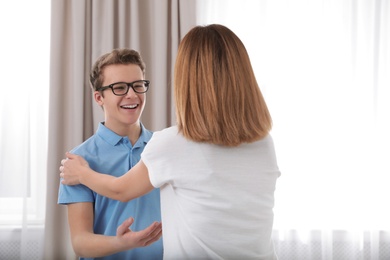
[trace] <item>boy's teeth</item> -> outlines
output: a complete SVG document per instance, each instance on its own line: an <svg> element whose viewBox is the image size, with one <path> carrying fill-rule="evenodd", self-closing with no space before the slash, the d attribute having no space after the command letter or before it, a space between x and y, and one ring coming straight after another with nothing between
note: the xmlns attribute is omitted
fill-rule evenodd
<svg viewBox="0 0 390 260"><path fill-rule="evenodd" d="M125 106L121 106L124 108L134 108L138 105L127 105Z"/></svg>

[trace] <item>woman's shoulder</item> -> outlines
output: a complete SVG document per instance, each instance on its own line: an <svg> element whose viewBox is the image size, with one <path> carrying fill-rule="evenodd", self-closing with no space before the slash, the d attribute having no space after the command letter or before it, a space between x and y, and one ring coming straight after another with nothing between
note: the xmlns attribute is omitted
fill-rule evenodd
<svg viewBox="0 0 390 260"><path fill-rule="evenodd" d="M177 142L182 138L183 138L181 134L179 132L177 126L173 126L157 131L155 131L151 140L154 144L155 143L172 144L172 142Z"/></svg>
<svg viewBox="0 0 390 260"><path fill-rule="evenodd" d="M161 130L157 131L154 132L154 135L159 136L166 136L164 137L171 136L175 136L179 134L178 129L178 128L175 124L175 126L168 127Z"/></svg>

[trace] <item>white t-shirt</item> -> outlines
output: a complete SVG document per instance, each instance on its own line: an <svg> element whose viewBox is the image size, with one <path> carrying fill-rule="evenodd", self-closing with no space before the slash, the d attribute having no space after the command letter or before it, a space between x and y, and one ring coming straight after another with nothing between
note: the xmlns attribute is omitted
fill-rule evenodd
<svg viewBox="0 0 390 260"><path fill-rule="evenodd" d="M151 183L156 188L161 188L161 207L163 230L164 259L246 259L276 259L271 238L273 221L274 192L277 179L280 175L276 160L273 142L271 136L250 144L244 144L233 148L190 141L178 133L178 128L174 126L155 133L142 154L142 159L148 169Z"/></svg>

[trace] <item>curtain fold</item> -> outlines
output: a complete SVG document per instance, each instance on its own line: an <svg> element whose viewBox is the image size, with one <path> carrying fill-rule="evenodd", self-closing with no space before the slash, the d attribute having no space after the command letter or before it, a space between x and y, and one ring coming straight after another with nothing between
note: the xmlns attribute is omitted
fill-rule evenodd
<svg viewBox="0 0 390 260"><path fill-rule="evenodd" d="M88 7L91 1L75 1L52 1L51 24L50 86L49 107L49 132L47 174L47 194L45 228L45 236L44 259L71 259L75 258L70 242L66 207L57 205L57 200L59 181L58 174L59 161L64 157L64 153L83 140L92 133L91 104L90 94L86 89L86 69L90 62L86 57L91 56L85 51L89 34L85 31L88 23Z"/></svg>
<svg viewBox="0 0 390 260"><path fill-rule="evenodd" d="M176 51L181 38L196 22L194 8L195 0L188 1L172 0L117 0L113 1L95 0L52 0L51 41L51 56L49 122L49 130L47 192L44 259L72 259L76 257L71 246L68 229L66 207L57 205L60 160L64 157L64 153L82 142L94 133L96 127L103 119L103 114L100 107L93 102L89 82L89 72L94 61L102 54L116 48L132 48L140 52L146 64L146 78L151 80L151 88L148 93L146 106L141 120L146 127L152 130L158 130L171 125L175 122L171 91L171 79Z"/></svg>

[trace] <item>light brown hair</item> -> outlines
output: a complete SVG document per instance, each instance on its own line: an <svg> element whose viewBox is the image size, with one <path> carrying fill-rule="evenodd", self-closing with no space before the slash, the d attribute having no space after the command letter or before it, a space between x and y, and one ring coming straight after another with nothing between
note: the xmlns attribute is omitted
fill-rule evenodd
<svg viewBox="0 0 390 260"><path fill-rule="evenodd" d="M145 70L146 66L141 56L137 51L130 49L115 49L110 52L105 54L104 54L97 59L92 68L90 75L90 79L91 87L93 91L98 91L102 86L103 80L104 82L103 75L103 70L106 66L116 64L134 64L139 66L142 72L145 77Z"/></svg>
<svg viewBox="0 0 390 260"><path fill-rule="evenodd" d="M186 138L198 142L204 142L227 146L236 146L242 143L250 143L264 138L272 128L272 120L268 109L255 77L246 48L238 37L229 29L222 25L213 24L206 26L196 26L184 37L179 46L174 73L174 90L176 105L177 122L179 130Z"/></svg>

